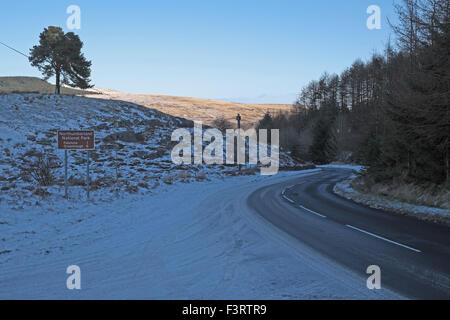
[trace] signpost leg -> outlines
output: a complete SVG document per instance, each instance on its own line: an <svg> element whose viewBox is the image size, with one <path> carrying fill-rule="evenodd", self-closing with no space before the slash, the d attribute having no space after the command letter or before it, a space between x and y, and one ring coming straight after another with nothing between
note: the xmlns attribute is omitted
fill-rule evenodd
<svg viewBox="0 0 450 320"><path fill-rule="evenodd" d="M69 151L65 150L65 176L64 180L65 188L65 198L68 199L68 152Z"/></svg>
<svg viewBox="0 0 450 320"><path fill-rule="evenodd" d="M241 168L240 157L239 155L241 151L241 141L240 128L239 128L237 147L238 152L237 153L238 170L240 172L241 172ZM244 155L245 157L245 154Z"/></svg>
<svg viewBox="0 0 450 320"><path fill-rule="evenodd" d="M90 191L90 185L89 187L90 182L89 169L89 164L90 152L88 149L87 154L87 176L86 180L87 190L87 198L89 201Z"/></svg>
<svg viewBox="0 0 450 320"><path fill-rule="evenodd" d="M65 172L64 182L65 186L65 198L69 199L68 198L68 150L87 150L87 156L86 167L87 171L86 182L87 199L89 200L90 186L89 168L90 154L90 150L95 150L95 132L91 130L89 131L58 131L58 149L62 149L65 150L65 160L64 158L65 166L64 170Z"/></svg>
<svg viewBox="0 0 450 320"><path fill-rule="evenodd" d="M241 165L239 161L240 145L240 137L241 121L241 117L239 113L236 118L238 126L238 137L237 148L238 150L237 155L238 167L238 171L241 172ZM245 142L244 144L244 160L245 158Z"/></svg>

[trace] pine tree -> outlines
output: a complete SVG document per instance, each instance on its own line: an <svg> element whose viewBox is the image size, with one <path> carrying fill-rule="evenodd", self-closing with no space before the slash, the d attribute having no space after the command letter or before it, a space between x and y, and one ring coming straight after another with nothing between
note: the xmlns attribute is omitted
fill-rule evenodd
<svg viewBox="0 0 450 320"><path fill-rule="evenodd" d="M337 150L336 136L335 135L332 127L333 121L326 116L320 115L315 126L313 130L313 140L311 145L309 149L310 156L313 162L320 164L325 164L330 162L334 160L336 156Z"/></svg>
<svg viewBox="0 0 450 320"><path fill-rule="evenodd" d="M33 47L30 51L30 56L29 60L32 66L37 67L41 72L46 80L53 76L56 76L56 94L60 94L60 89L61 83L84 89L92 87L90 84L91 66L91 62L87 60L81 52L83 45L79 37L72 32L65 33L60 27L49 26L40 35L39 45Z"/></svg>
<svg viewBox="0 0 450 320"><path fill-rule="evenodd" d="M269 111L267 111L264 116L262 120L260 120L258 125L258 129L272 129L273 127L273 119Z"/></svg>

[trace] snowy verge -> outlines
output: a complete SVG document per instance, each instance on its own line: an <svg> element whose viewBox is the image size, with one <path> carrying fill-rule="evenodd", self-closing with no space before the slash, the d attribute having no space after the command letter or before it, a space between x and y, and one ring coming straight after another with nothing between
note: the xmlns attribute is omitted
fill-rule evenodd
<svg viewBox="0 0 450 320"><path fill-rule="evenodd" d="M422 220L450 225L450 210L406 203L401 201L392 200L382 196L370 194L362 193L354 189L351 185L353 180L358 176L352 175L351 177L336 184L333 190L335 193L347 199L352 200L358 203L366 205L372 208L384 210L417 218Z"/></svg>
<svg viewBox="0 0 450 320"><path fill-rule="evenodd" d="M328 165L321 165L317 167L324 168L332 168L349 169L357 172L361 172L364 168L364 166L347 164L332 164Z"/></svg>

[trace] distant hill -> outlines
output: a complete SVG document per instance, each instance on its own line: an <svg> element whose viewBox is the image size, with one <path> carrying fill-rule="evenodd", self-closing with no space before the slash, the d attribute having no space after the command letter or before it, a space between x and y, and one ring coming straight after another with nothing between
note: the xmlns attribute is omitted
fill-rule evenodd
<svg viewBox="0 0 450 320"><path fill-rule="evenodd" d="M242 125L245 127L253 126L261 119L267 111L274 113L291 110L292 104L249 104L185 97L151 94L132 94L106 89L91 89L85 90L75 89L63 86L60 93L67 95L80 95L93 98L111 100L118 100L138 104L173 116L197 121L201 121L205 124L211 125L215 119L224 118L235 124L236 122L235 118L238 113L242 115ZM54 94L56 86L36 77L0 77L0 93L29 93Z"/></svg>
<svg viewBox="0 0 450 320"><path fill-rule="evenodd" d="M242 125L245 127L254 126L258 121L262 119L267 111L274 113L285 111L290 111L292 108L292 104L247 104L204 99L189 97L149 94L133 94L104 89L94 89L96 94L95 98L111 100L121 100L145 106L173 116L202 122L211 126L214 120L222 117L230 121L234 124L236 123L235 117L239 113L242 118Z"/></svg>
<svg viewBox="0 0 450 320"><path fill-rule="evenodd" d="M247 104L293 104L297 99L297 93L288 93L281 95L275 95L263 94L258 96L252 97L241 97L225 98L217 99L217 100Z"/></svg>
<svg viewBox="0 0 450 320"><path fill-rule="evenodd" d="M32 93L51 94L55 93L55 85L49 83L39 78L35 77L0 77L0 93ZM86 91L78 89L74 89L62 86L61 91L62 94L75 95L82 95L86 93Z"/></svg>

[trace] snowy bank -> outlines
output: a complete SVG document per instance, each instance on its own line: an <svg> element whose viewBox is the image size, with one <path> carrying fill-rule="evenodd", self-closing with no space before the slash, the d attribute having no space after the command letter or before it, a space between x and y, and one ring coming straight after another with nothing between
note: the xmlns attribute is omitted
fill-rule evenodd
<svg viewBox="0 0 450 320"><path fill-rule="evenodd" d="M383 196L364 193L362 193L354 189L351 185L356 176L357 175L352 175L350 178L336 184L334 188L335 193L343 197L368 206L374 208L414 217L422 220L447 224L450 224L450 210L408 203L401 201L397 201Z"/></svg>

